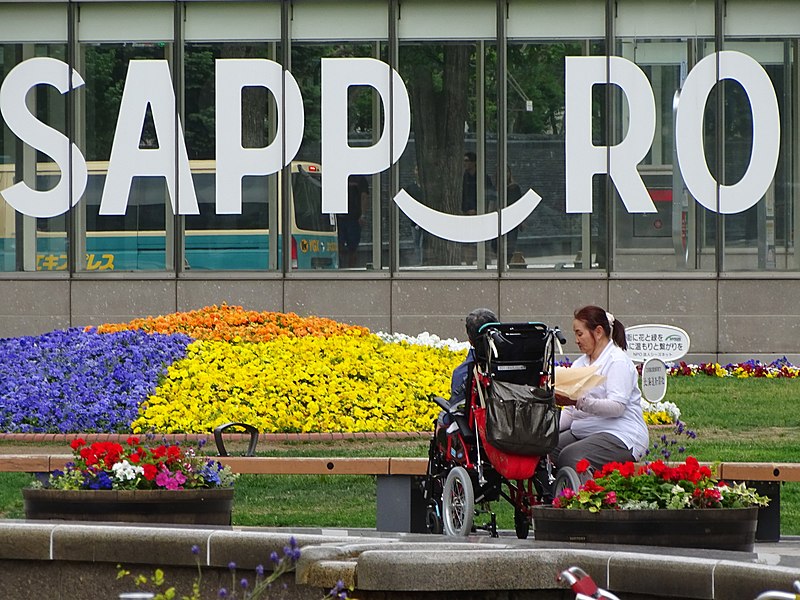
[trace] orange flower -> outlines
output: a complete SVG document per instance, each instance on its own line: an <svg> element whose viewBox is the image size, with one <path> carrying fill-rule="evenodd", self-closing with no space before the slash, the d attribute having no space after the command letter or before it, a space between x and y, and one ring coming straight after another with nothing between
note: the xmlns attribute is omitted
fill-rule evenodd
<svg viewBox="0 0 800 600"><path fill-rule="evenodd" d="M294 313L265 312L249 311L241 307L223 304L219 306L214 305L193 311L173 313L166 315L137 319L121 324L105 324L96 328L99 333L108 333L138 329L149 332L168 334L173 333L184 333L196 339L236 342L262 342L271 340L278 336L302 337L307 336L327 337L344 334L360 336L368 334L369 330L365 327L344 324L330 319L315 316L301 317Z"/></svg>

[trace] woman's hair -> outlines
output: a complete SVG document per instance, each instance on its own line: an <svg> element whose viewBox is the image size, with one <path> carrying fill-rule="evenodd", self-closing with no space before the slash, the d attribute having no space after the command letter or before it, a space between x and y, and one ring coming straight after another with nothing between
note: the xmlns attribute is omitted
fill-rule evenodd
<svg viewBox="0 0 800 600"><path fill-rule="evenodd" d="M594 330L597 326L601 326L606 334L611 338L613 342L623 350L627 350L627 345L624 325L612 315L602 308L597 306L589 305L575 311L574 318L584 323L589 330Z"/></svg>

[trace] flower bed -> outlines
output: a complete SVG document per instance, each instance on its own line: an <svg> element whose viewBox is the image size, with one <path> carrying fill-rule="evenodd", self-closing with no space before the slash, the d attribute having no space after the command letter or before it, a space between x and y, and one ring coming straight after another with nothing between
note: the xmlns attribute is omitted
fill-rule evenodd
<svg viewBox="0 0 800 600"><path fill-rule="evenodd" d="M744 508L766 506L768 499L742 483L729 485L713 478L711 469L690 456L681 464L673 466L667 465L660 459L637 468L633 463L607 463L577 490L567 489L552 502L554 508L579 509L594 512L603 510ZM576 467L577 473L588 473L589 462L584 459Z"/></svg>
<svg viewBox="0 0 800 600"><path fill-rule="evenodd" d="M434 395L448 396L451 371L462 361L466 350L455 341L429 336L381 339L364 328L317 317L302 318L294 314L248 311L240 307L223 305L118 324L0 341L0 396L12 399L0 407L0 432L208 432L220 424L235 421L252 423L263 432L313 432L428 431L439 409L430 399Z"/></svg>
<svg viewBox="0 0 800 600"><path fill-rule="evenodd" d="M233 421L253 423L261 432L335 432L428 431L438 410L431 396L449 396L450 373L463 359L468 344L425 333L415 336L369 332L366 328L317 317L300 317L294 314L249 311L237 306L222 305L92 328L56 331L38 336L0 340L0 432L207 432L221 424ZM732 368L680 365L672 369L672 375L715 374L784 377L795 376L798 370L782 360L767 366L751 361ZM675 423L681 412L672 402L644 405L646 423L653 425Z"/></svg>
<svg viewBox="0 0 800 600"><path fill-rule="evenodd" d="M189 446L141 443L138 437L130 436L124 445L114 442L95 442L89 445L80 437L71 442L74 459L62 470L56 470L49 477L48 488L64 490L169 490L231 488L236 477L231 470L212 458L198 456L194 448Z"/></svg>
<svg viewBox="0 0 800 600"><path fill-rule="evenodd" d="M756 360L751 360L736 364L728 364L723 366L718 363L702 363L698 365L688 364L683 360L669 369L669 376L690 376L705 375L718 377L755 378L795 378L800 377L800 368L793 365L784 357L767 364Z"/></svg>
<svg viewBox="0 0 800 600"><path fill-rule="evenodd" d="M758 508L767 505L768 499L742 483L729 485L714 478L711 469L689 456L683 464L669 465L659 460L637 467L632 463L608 463L575 490L566 487L550 506L533 507L533 515L537 540L650 545L752 551L757 524ZM589 462L582 459L575 470L589 477Z"/></svg>

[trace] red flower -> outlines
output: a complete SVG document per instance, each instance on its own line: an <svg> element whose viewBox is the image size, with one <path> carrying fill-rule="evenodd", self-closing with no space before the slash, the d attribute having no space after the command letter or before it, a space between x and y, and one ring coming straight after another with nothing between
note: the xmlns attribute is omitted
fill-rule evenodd
<svg viewBox="0 0 800 600"><path fill-rule="evenodd" d="M581 490L582 489L591 493L604 491L604 488L597 484L594 479L590 479L581 486Z"/></svg>
<svg viewBox="0 0 800 600"><path fill-rule="evenodd" d="M591 464L588 460L584 458L579 461L576 465L575 469L577 473L581 474L586 472L590 468Z"/></svg>
<svg viewBox="0 0 800 600"><path fill-rule="evenodd" d="M623 477L630 477L634 475L635 466L633 462L620 463L618 462L611 462L604 464L598 477L603 477L611 474L618 471Z"/></svg>
<svg viewBox="0 0 800 600"><path fill-rule="evenodd" d="M158 471L155 465L151 464L142 464L143 470L143 475L146 480L151 481L156 477Z"/></svg>
<svg viewBox="0 0 800 600"><path fill-rule="evenodd" d="M85 440L82 438L77 438L72 441L70 445L73 451L77 450L86 444Z"/></svg>

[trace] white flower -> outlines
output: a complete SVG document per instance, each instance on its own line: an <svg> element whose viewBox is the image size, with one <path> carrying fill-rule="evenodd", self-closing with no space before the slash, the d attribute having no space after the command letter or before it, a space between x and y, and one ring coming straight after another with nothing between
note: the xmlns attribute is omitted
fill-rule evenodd
<svg viewBox="0 0 800 600"><path fill-rule="evenodd" d="M681 412L677 405L672 402L666 401L651 403L642 398L641 404L644 412L648 412L657 413L662 411L667 413L673 421L678 421L680 418Z"/></svg>
<svg viewBox="0 0 800 600"><path fill-rule="evenodd" d="M128 481L135 480L138 476L143 475L144 471L143 467L131 464L126 460L116 463L111 467L114 477L117 481Z"/></svg>
<svg viewBox="0 0 800 600"><path fill-rule="evenodd" d="M469 342L460 342L455 338L443 339L436 335L428 332L423 332L415 336L411 336L400 333L395 333L377 332L376 335L385 342L390 343L400 343L404 342L413 345L418 345L439 348L446 348L451 351L456 352L468 350L470 346Z"/></svg>

